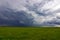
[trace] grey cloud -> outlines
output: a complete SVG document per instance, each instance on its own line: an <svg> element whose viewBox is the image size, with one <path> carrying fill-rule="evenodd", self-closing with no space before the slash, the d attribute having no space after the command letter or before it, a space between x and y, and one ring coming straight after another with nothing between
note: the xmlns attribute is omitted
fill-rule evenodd
<svg viewBox="0 0 60 40"><path fill-rule="evenodd" d="M21 25L25 24L23 25L50 25L48 26L53 25L60 25L60 20L59 22L60 17L57 15L54 14L60 13L60 9L54 10L52 10L54 7L49 8L49 7L48 3L51 2L53 4L54 4L54 0L45 0L47 1L41 0L36 0L38 1L34 0L0 0L0 17L1 21L4 20L6 20L6 22L4 21L1 23L4 24L2 23L6 24L7 21L8 24L6 25L11 24L13 23L9 23L12 21L15 26L14 22L15 24L15 22L20 25L21 24ZM45 8L46 3L48 6L46 7ZM17 20L18 22L16 22ZM56 1L57 0L55 0L55 1ZM55 20L54 21L54 19L55 19ZM9 21L8 22L8 20L9 20ZM20 23L20 24L19 24L19 23Z"/></svg>

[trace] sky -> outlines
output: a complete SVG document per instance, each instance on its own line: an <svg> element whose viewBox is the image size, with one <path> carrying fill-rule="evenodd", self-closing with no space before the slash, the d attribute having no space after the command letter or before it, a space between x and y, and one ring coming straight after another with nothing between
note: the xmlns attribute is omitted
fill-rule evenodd
<svg viewBox="0 0 60 40"><path fill-rule="evenodd" d="M33 25L36 26L34 25L42 26L40 25L45 26L60 26L60 0L0 0L0 25L25 25L23 26L29 25L29 26Z"/></svg>

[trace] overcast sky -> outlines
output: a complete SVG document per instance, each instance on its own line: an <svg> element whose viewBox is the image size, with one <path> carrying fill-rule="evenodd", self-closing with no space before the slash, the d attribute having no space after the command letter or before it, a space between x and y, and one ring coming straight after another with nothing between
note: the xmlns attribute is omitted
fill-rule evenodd
<svg viewBox="0 0 60 40"><path fill-rule="evenodd" d="M1 7L6 7L6 8L9 8L15 11L14 12L17 12L17 11L24 11L24 12L27 12L25 13L27 15L27 14L32 16L28 16L28 17L32 17L33 18L33 24L36 24L36 25L49 25L50 26L50 25L59 26L60 25L60 0L0 0L0 10L2 10ZM2 14L1 11L0 11L0 14ZM17 17L16 15L15 16ZM4 16L4 17L6 17ZM4 10L4 9L3 10ZM12 14L13 14L13 13ZM18 13L17 13L18 14ZM20 20L19 20L20 21ZM22 23L23 23L23 22Z"/></svg>

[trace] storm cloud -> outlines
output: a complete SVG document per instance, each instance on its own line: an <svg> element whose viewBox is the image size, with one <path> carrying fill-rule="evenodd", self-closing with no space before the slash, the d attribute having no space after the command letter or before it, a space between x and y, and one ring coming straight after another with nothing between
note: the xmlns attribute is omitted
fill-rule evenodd
<svg viewBox="0 0 60 40"><path fill-rule="evenodd" d="M43 25L48 26L46 25L52 26L50 25L55 26L56 26L60 25L60 0L36 0L38 1L34 0L0 0L0 20L1 18L0 22L1 20L0 24L2 25L4 24L5 25L13 25L11 24L17 25L17 24L22 25ZM6 21L7 22L4 21L5 19ZM3 21L2 22L2 20L3 20ZM11 22L12 22L13 23L11 23ZM2 23L3 24L1 24L1 23Z"/></svg>

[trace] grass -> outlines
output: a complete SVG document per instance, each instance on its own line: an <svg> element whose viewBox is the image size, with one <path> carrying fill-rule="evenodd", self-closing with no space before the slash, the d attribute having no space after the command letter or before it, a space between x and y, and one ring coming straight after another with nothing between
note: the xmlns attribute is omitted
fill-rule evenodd
<svg viewBox="0 0 60 40"><path fill-rule="evenodd" d="M45 28L46 27L42 28L44 27L39 28L35 28L29 27L31 28L26 27L28 28L15 27L0 27L0 40L60 40L60 28L55 27L51 27L49 28L47 27Z"/></svg>

